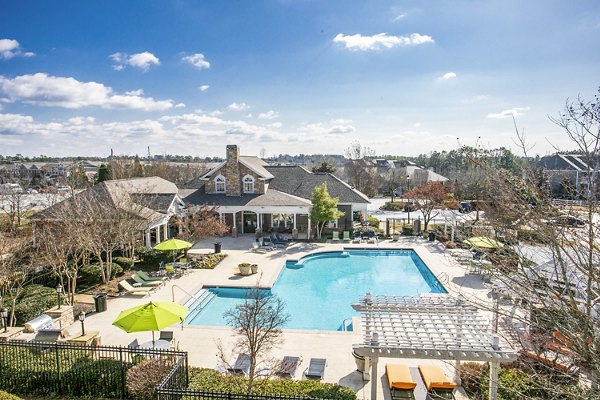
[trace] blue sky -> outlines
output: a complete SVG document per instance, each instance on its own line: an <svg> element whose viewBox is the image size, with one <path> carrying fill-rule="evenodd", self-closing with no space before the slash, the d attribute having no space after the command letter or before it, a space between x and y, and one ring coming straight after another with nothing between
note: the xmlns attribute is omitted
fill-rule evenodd
<svg viewBox="0 0 600 400"><path fill-rule="evenodd" d="M539 154L572 147L563 132L547 118L558 114L568 97L592 98L600 84L600 1L579 1L312 1L308 0L250 1L106 1L97 2L35 1L2 2L0 17L0 154L107 155L112 147L116 154L145 154L148 145L154 154L224 155L225 144L238 143L244 154L313 153L341 153L356 139L381 154L413 155L456 148L459 144L515 147L512 114Z"/></svg>

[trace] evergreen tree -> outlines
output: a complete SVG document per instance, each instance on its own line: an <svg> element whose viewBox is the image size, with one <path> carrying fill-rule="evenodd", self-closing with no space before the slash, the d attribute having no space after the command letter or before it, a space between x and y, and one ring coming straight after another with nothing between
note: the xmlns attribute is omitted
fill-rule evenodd
<svg viewBox="0 0 600 400"><path fill-rule="evenodd" d="M105 164L101 164L98 168L96 178L96 182L98 183L106 181L110 179L110 176L109 171L106 165Z"/></svg>
<svg viewBox="0 0 600 400"><path fill-rule="evenodd" d="M132 177L143 177L144 175L144 169L142 165L141 164L139 156L136 154L133 165Z"/></svg>

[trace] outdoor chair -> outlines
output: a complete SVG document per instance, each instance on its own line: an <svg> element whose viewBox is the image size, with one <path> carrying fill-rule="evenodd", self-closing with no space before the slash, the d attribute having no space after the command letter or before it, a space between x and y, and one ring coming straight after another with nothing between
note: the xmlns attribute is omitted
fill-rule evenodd
<svg viewBox="0 0 600 400"><path fill-rule="evenodd" d="M263 238L262 241L262 243L260 247L269 250L274 250L275 248L274 244L267 238Z"/></svg>
<svg viewBox="0 0 600 400"><path fill-rule="evenodd" d="M350 236L350 232L348 231L344 231L343 234L343 241L348 242L351 240Z"/></svg>
<svg viewBox="0 0 600 400"><path fill-rule="evenodd" d="M300 358L293 356L285 356L275 372L276 375L282 378L287 378L291 379L295 377L296 370L300 362Z"/></svg>
<svg viewBox="0 0 600 400"><path fill-rule="evenodd" d="M377 243L377 237L373 231L369 231L368 236L367 242L369 243L373 243L373 244Z"/></svg>
<svg viewBox="0 0 600 400"><path fill-rule="evenodd" d="M256 242L252 242L252 248L249 249L250 252L263 253L267 253L269 249L263 248Z"/></svg>
<svg viewBox="0 0 600 400"><path fill-rule="evenodd" d="M435 365L419 365L419 371L424 382L428 393L434 398L451 399L455 399L454 394L454 390L457 385L449 379L440 367Z"/></svg>
<svg viewBox="0 0 600 400"><path fill-rule="evenodd" d="M323 379L326 365L326 359L316 358L311 358L309 363L309 367L305 373L306 378L319 380Z"/></svg>
<svg viewBox="0 0 600 400"><path fill-rule="evenodd" d="M390 391L391 397L393 400L400 399L415 399L414 390L417 385L413 380L408 366L401 364L386 364L386 373Z"/></svg>
<svg viewBox="0 0 600 400"><path fill-rule="evenodd" d="M158 281L146 281L140 277L137 273L133 273L131 277L136 283L143 287L154 287L162 285L164 283L162 280Z"/></svg>
<svg viewBox="0 0 600 400"><path fill-rule="evenodd" d="M173 343L174 339L174 332L172 331L160 331L159 338L159 340L164 340Z"/></svg>
<svg viewBox="0 0 600 400"><path fill-rule="evenodd" d="M269 242L276 247L281 248L287 247L285 246L288 244L279 242L273 234L272 233L269 237Z"/></svg>
<svg viewBox="0 0 600 400"><path fill-rule="evenodd" d="M290 242L289 240L284 238L280 233L276 233L275 237L276 237L278 241L282 243L287 244Z"/></svg>
<svg viewBox="0 0 600 400"><path fill-rule="evenodd" d="M154 281L165 281L167 278L163 276L153 277L148 275L146 272L142 271L136 271L137 275L145 281L149 282Z"/></svg>
<svg viewBox="0 0 600 400"><path fill-rule="evenodd" d="M165 266L165 270L167 274L167 276L171 278L174 277L180 277L182 276L182 272L180 268L175 266L174 264L166 264Z"/></svg>
<svg viewBox="0 0 600 400"><path fill-rule="evenodd" d="M125 294L130 295L134 295L145 296L149 294L155 288L145 287L140 287L138 288L134 287L125 280L119 282L119 286L124 290Z"/></svg>
<svg viewBox="0 0 600 400"><path fill-rule="evenodd" d="M338 242L340 241L339 232L337 231L333 231L332 236L332 241L334 242Z"/></svg>
<svg viewBox="0 0 600 400"><path fill-rule="evenodd" d="M229 372L235 375L247 375L249 371L250 367L250 357L246 354L240 353L237 358L232 368L227 369Z"/></svg>
<svg viewBox="0 0 600 400"><path fill-rule="evenodd" d="M354 233L354 237L352 241L352 243L356 243L360 244L361 242L361 233L359 231L355 231Z"/></svg>

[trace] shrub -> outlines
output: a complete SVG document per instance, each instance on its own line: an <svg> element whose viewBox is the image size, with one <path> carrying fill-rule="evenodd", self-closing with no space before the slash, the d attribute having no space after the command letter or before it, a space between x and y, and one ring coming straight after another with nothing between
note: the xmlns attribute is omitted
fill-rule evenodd
<svg viewBox="0 0 600 400"><path fill-rule="evenodd" d="M152 249L144 247L139 247L135 252L136 256L140 258L140 263L142 266L156 268L162 262L169 262L173 260L173 253L169 252L156 251Z"/></svg>
<svg viewBox="0 0 600 400"><path fill-rule="evenodd" d="M378 229L380 225L380 222L376 217L372 216L368 216L367 221L370 226L376 229Z"/></svg>
<svg viewBox="0 0 600 400"><path fill-rule="evenodd" d="M102 267L98 264L89 264L81 267L79 273L82 279L87 283L91 285L98 284L102 282ZM111 279L115 277L123 274L123 268L119 264L113 263L111 270Z"/></svg>
<svg viewBox="0 0 600 400"><path fill-rule="evenodd" d="M116 264L120 266L123 270L127 270L131 268L134 264L133 259L126 257L114 257L113 260L113 265Z"/></svg>
<svg viewBox="0 0 600 400"><path fill-rule="evenodd" d="M351 389L335 384L325 383L309 380L304 380L300 381L285 379L266 379L257 383L253 390L257 394L276 396L283 396L306 397L339 400L356 400L356 395ZM217 371L210 369L204 369L190 368L190 389L202 391L212 391L238 393L243 393L243 388L247 387L245 383L247 378L238 376L224 376Z"/></svg>
<svg viewBox="0 0 600 400"><path fill-rule="evenodd" d="M66 392L76 396L85 395L99 397L116 398L120 397L122 377L121 372L121 362L117 360L100 360L94 361L88 358L79 358L73 365L61 378L61 383L62 387Z"/></svg>
<svg viewBox="0 0 600 400"><path fill-rule="evenodd" d="M57 305L57 298L56 289L47 287L42 285L28 285L20 292L15 301L15 309L14 309L17 322L20 325L38 316L48 309Z"/></svg>
<svg viewBox="0 0 600 400"><path fill-rule="evenodd" d="M392 211L403 211L405 206L405 202L387 202L382 206L380 208L381 210Z"/></svg>
<svg viewBox="0 0 600 400"><path fill-rule="evenodd" d="M410 225L403 225L402 230L402 234L408 236L412 236L413 234L413 227Z"/></svg>
<svg viewBox="0 0 600 400"><path fill-rule="evenodd" d="M455 242L449 241L447 242L445 242L444 245L447 249L456 249L457 246Z"/></svg>
<svg viewBox="0 0 600 400"><path fill-rule="evenodd" d="M219 253L217 254L211 254L205 255L200 259L194 259L193 264L193 268L207 269L211 269L216 267L227 255L223 253Z"/></svg>
<svg viewBox="0 0 600 400"><path fill-rule="evenodd" d="M0 390L0 400L21 400L21 398L17 396L11 394Z"/></svg>
<svg viewBox="0 0 600 400"><path fill-rule="evenodd" d="M461 363L460 373L460 377L462 382L462 386L467 393L468 394L474 396L479 394L480 388L480 383L482 376L486 373L488 369L486 364L471 362L467 362L462 364Z"/></svg>
<svg viewBox="0 0 600 400"><path fill-rule="evenodd" d="M147 359L142 361L128 370L126 376L126 387L129 394L134 399L138 400L155 399L155 387L161 382L165 375L169 372L173 365L172 361L168 359Z"/></svg>

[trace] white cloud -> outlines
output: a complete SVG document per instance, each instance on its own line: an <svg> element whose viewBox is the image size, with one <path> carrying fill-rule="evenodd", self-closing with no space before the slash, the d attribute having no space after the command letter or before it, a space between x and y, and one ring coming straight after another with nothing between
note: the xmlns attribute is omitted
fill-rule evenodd
<svg viewBox="0 0 600 400"><path fill-rule="evenodd" d="M174 107L178 109L184 108L187 106L183 103L179 103L174 106Z"/></svg>
<svg viewBox="0 0 600 400"><path fill-rule="evenodd" d="M491 97L488 95L475 95L462 101L463 104L470 104L477 103L488 99Z"/></svg>
<svg viewBox="0 0 600 400"><path fill-rule="evenodd" d="M276 111L272 110L268 110L270 111L264 113L260 113L257 118L260 119L272 120L278 118L279 116L279 115Z"/></svg>
<svg viewBox="0 0 600 400"><path fill-rule="evenodd" d="M400 21L400 20L405 18L407 14L405 13L401 13L399 14L394 18L393 18L392 22L396 22Z"/></svg>
<svg viewBox="0 0 600 400"><path fill-rule="evenodd" d="M504 110L498 113L491 113L487 114L486 118L497 119L508 118L512 116L520 116L525 115L525 111L529 111L530 107L517 107L505 110Z"/></svg>
<svg viewBox="0 0 600 400"><path fill-rule="evenodd" d="M327 122L323 122L306 124L298 129L299 132L306 136L305 139L313 140L321 137L324 135L343 135L352 133L356 131L355 127L352 125L353 121L344 119L335 119Z"/></svg>
<svg viewBox="0 0 600 400"><path fill-rule="evenodd" d="M457 77L457 74L454 72L448 72L437 79L442 81L452 79Z"/></svg>
<svg viewBox="0 0 600 400"><path fill-rule="evenodd" d="M269 124L266 126L278 129L282 127L283 127L283 123L279 122L277 122Z"/></svg>
<svg viewBox="0 0 600 400"><path fill-rule="evenodd" d="M242 111L246 110L250 108L250 106L245 103L241 103L233 102L227 106L227 109L233 111Z"/></svg>
<svg viewBox="0 0 600 400"><path fill-rule="evenodd" d="M112 88L96 82L81 82L71 77L60 77L50 76L44 73L18 76L12 79L0 75L0 94L4 95L11 102L19 101L24 103L42 106L59 107L74 109L91 106L95 106L107 109L134 109L148 111L162 111L173 107L173 100L155 100L151 97L141 97L143 91L139 90L118 94L114 93Z"/></svg>
<svg viewBox="0 0 600 400"><path fill-rule="evenodd" d="M145 51L145 52L129 55L125 53L118 52L110 55L109 57L116 63L113 67L114 70L120 71L124 69L126 64L127 65L138 68L146 71L153 65L160 65L160 60L153 54L149 52Z"/></svg>
<svg viewBox="0 0 600 400"><path fill-rule="evenodd" d="M201 85L199 88L200 91L205 92L211 87L208 85Z"/></svg>
<svg viewBox="0 0 600 400"><path fill-rule="evenodd" d="M32 52L23 52L20 45L18 41L13 39L0 39L0 59L4 59L7 60L17 56L24 57L31 57L36 54Z"/></svg>
<svg viewBox="0 0 600 400"><path fill-rule="evenodd" d="M382 33L371 36L364 36L360 34L350 35L346 35L339 33L333 40L334 43L342 43L346 49L358 51L377 50L387 48L413 46L429 43L435 43L431 36L415 33L405 36L390 36L385 33Z"/></svg>
<svg viewBox="0 0 600 400"><path fill-rule="evenodd" d="M197 53L192 55L183 57L182 61L186 62L201 70L210 68L210 64L209 62L205 60L205 56L201 53Z"/></svg>

